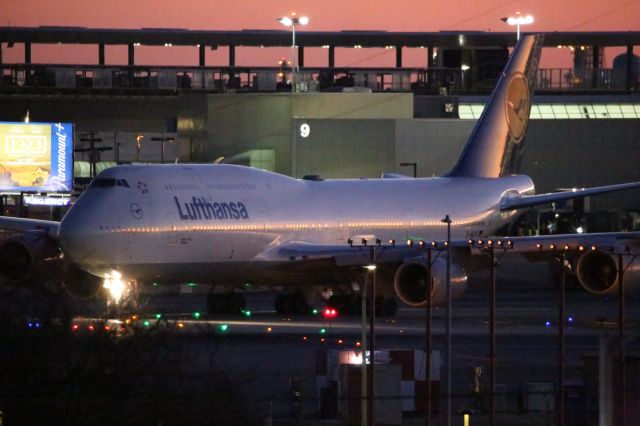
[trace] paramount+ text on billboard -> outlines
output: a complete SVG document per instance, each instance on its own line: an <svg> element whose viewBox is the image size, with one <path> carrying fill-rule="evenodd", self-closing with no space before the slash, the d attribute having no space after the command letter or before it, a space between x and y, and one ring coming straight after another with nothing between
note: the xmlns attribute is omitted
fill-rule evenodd
<svg viewBox="0 0 640 426"><path fill-rule="evenodd" d="M73 162L72 154L73 144L73 125L69 123L34 123L0 122L0 191L22 191L63 192L68 191L72 188Z"/></svg>

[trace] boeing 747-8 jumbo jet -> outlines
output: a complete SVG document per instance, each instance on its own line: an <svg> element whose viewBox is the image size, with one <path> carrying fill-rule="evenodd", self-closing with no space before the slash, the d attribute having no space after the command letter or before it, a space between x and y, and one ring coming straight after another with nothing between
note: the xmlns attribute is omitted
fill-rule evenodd
<svg viewBox="0 0 640 426"><path fill-rule="evenodd" d="M349 283L369 261L368 251L347 243L385 241L376 254L378 290L415 307L424 306L427 299L426 275L430 266L418 241L444 240L446 233L445 215L451 217L452 289L454 297L462 294L466 285L466 271L478 250L469 245L491 244L513 247L514 252L551 251L550 240L538 237L487 239L516 218L523 207L637 187L638 182L559 193L534 195L534 184L528 176L514 175L531 108L531 95L541 48L540 36L525 36L517 45L487 105L455 167L445 176L433 178L411 178L394 176L378 179L339 180L297 179L261 170L235 165L121 165L101 172L59 222L2 217L0 227L22 233L5 241L0 248L0 275L12 283L55 278L72 294L93 295L103 285L113 287L121 281L181 283L198 282L232 286L244 284L339 288ZM615 252L638 250L640 233L552 235L555 247L565 249L574 263L580 284L593 293L613 292L619 282ZM445 292L445 256L439 256L432 264L431 301L442 304ZM625 284L637 283L637 261L626 269ZM405 244L407 240L417 242L412 246Z"/></svg>

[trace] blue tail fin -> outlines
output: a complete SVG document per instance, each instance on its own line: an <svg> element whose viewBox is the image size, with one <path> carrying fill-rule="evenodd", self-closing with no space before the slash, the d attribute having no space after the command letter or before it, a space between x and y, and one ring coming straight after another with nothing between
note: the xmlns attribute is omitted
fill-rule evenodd
<svg viewBox="0 0 640 426"><path fill-rule="evenodd" d="M495 178L515 173L517 167L531 107L531 100L542 44L542 35L527 35L521 39L514 50L496 87L480 118L476 124L457 163L448 176L461 176Z"/></svg>

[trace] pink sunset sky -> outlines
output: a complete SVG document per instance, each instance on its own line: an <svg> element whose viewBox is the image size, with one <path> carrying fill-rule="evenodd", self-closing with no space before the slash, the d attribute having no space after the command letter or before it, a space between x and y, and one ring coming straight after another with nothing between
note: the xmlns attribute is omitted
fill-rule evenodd
<svg viewBox="0 0 640 426"><path fill-rule="evenodd" d="M640 31L640 0L539 0L535 1L497 0L470 1L464 0L431 1L423 0L295 0L249 0L244 2L211 0L0 0L0 26L80 26L92 28L176 28L210 30L285 29L275 18L293 13L310 16L310 24L297 31L379 30L428 32L457 30L501 32L515 30L501 21L501 17L512 15L517 11L535 16L535 22L521 29L526 32L545 31ZM97 46L33 45L32 60L36 63L97 63ZM196 65L198 58L196 47L142 47L136 49L136 63L148 65ZM374 49L336 49L336 66L395 66L394 50ZM240 48L236 49L236 64L241 65L275 65L280 58L290 59L291 50L286 48ZM542 66L571 67L571 54L568 49L545 49ZM305 51L305 66L327 66L327 51L308 47ZM106 46L106 64L125 64L127 60L126 46ZM420 49L404 49L404 65L409 66L424 66L426 53ZM221 48L214 51L207 49L206 65L225 65L229 62L227 49ZM10 49L3 43L4 62L23 62L23 47L18 45ZM622 49L608 49L605 53L606 67Z"/></svg>

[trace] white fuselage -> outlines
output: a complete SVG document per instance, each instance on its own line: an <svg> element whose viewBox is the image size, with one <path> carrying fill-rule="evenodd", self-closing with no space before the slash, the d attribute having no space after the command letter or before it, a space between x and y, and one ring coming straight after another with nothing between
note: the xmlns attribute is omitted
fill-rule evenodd
<svg viewBox="0 0 640 426"><path fill-rule="evenodd" d="M136 166L116 166L101 173L64 217L59 229L59 237L66 254L84 270L103 276L115 270L141 280L184 282L192 280L241 280L245 268L258 268L269 261L260 256L274 247L295 241L326 245L346 244L349 238L359 243L360 238L403 241L407 239L442 240L446 238L446 225L440 221L448 214L452 221L452 238L466 238L490 235L513 219L515 212L499 212L499 202L505 193L530 194L534 186L526 175L494 179L449 177L422 179L403 178L311 181L296 179L248 167L227 165L178 165Z"/></svg>

